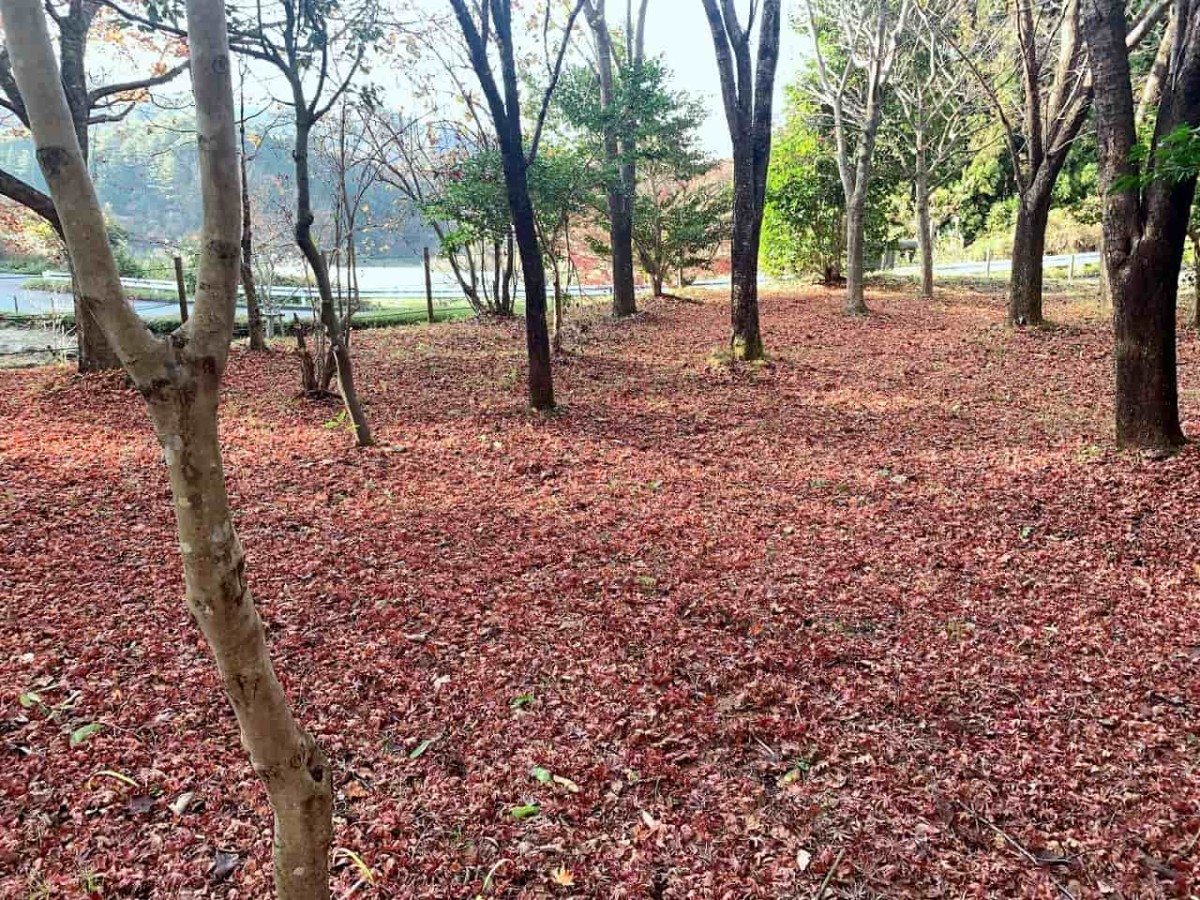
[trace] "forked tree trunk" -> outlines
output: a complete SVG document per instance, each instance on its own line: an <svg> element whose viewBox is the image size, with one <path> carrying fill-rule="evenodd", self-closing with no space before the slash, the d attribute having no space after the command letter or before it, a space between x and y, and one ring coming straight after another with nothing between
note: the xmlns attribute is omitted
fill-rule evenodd
<svg viewBox="0 0 1200 900"><path fill-rule="evenodd" d="M247 585L244 554L232 524L222 466L217 423L220 384L227 360L236 304L240 227L240 203L229 57L223 0L187 0L188 44L192 61L204 219L198 286L192 318L165 340L151 334L124 299L100 208L71 122L40 0L0 0L0 7L16 78L28 108L39 163L61 216L81 295L143 395L166 459L183 562L187 604L212 649L254 769L264 781L275 817L274 858L277 896L283 900L324 900L329 896L328 857L331 835L331 774L324 756L295 719L272 666L263 628Z"/></svg>
<svg viewBox="0 0 1200 900"><path fill-rule="evenodd" d="M779 47L781 0L765 0L758 16L758 50L753 56L750 35L737 19L735 4L702 0L710 28L721 81L723 103L733 147L733 173L734 187L731 247L731 349L734 356L750 360L762 359L764 352L758 309L758 261L771 143L772 102ZM753 24L753 10L748 21Z"/></svg>
<svg viewBox="0 0 1200 900"><path fill-rule="evenodd" d="M1007 323L1017 326L1040 326L1044 324L1043 309L1043 293L1044 281L1043 260L1051 195L1037 187L1032 187L1019 200L1013 243Z"/></svg>

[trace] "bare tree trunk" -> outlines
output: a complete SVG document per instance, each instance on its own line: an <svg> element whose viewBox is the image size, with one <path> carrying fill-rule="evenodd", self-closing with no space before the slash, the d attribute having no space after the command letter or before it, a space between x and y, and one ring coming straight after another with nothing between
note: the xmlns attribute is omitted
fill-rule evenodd
<svg viewBox="0 0 1200 900"><path fill-rule="evenodd" d="M261 623L247 584L244 554L232 524L222 466L217 423L220 384L227 360L236 304L240 226L239 175L223 0L187 0L188 44L192 61L204 219L199 277L193 316L167 340L154 337L125 302L102 215L70 118L40 0L0 0L0 7L16 78L30 113L38 160L59 210L82 296L144 397L168 466L183 563L188 607L210 645L254 769L264 781L275 817L275 871L277 896L283 900L324 900L329 896L328 860L331 832L331 775L325 758L294 717L273 668Z"/></svg>
<svg viewBox="0 0 1200 900"><path fill-rule="evenodd" d="M864 294L865 270L865 211L866 197L864 191L856 190L847 198L846 223L847 264L846 271L846 294L844 304L844 312L848 315L864 315L868 314Z"/></svg>
<svg viewBox="0 0 1200 900"><path fill-rule="evenodd" d="M711 31L722 87L722 96L733 147L734 188L731 251L731 350L748 361L762 359L764 352L758 309L758 261L771 141L772 98L778 57L781 10L780 0L767 0L762 4L756 60L752 58L750 36L737 19L734 3L718 4L718 0L702 0Z"/></svg>
<svg viewBox="0 0 1200 900"><path fill-rule="evenodd" d="M564 309L562 285L558 266L556 262L553 266L553 286L554 308L552 343L552 350L557 355L562 354L563 328L563 317Z"/></svg>
<svg viewBox="0 0 1200 900"><path fill-rule="evenodd" d="M1178 414L1176 343L1175 337L1176 285L1168 282L1169 262L1147 254L1142 254L1119 273L1113 273L1116 380L1116 427L1119 445L1130 447L1164 449L1180 446L1184 440Z"/></svg>
<svg viewBox="0 0 1200 900"><path fill-rule="evenodd" d="M1041 189L1039 180L1019 200L1014 236L1008 311L1008 324L1019 326L1040 326L1044 324L1043 309L1043 261L1050 202L1050 191Z"/></svg>
<svg viewBox="0 0 1200 900"><path fill-rule="evenodd" d="M606 121L603 138L603 150L606 163L618 171L606 190L609 221L613 302L613 316L622 317L636 313L636 296L634 280L634 258L632 242L632 214L636 177L632 162L620 163L623 147L612 123ZM596 44L596 70L599 82L601 110L610 118L615 102L612 41L606 17L605 0L592 0L583 7ZM626 140L626 155L633 149ZM628 65L636 65L638 61L628 60Z"/></svg>
<svg viewBox="0 0 1200 900"><path fill-rule="evenodd" d="M295 229L296 242L312 270L316 279L320 298L320 317L335 361L340 392L348 415L355 431L357 446L373 446L374 440L356 389L349 349L344 338L335 306L328 267L312 236L313 213L311 209L308 152L311 124L308 120L302 102L296 102L297 123L294 152L297 192L297 219Z"/></svg>
<svg viewBox="0 0 1200 900"><path fill-rule="evenodd" d="M525 310L526 338L529 361L529 403L535 410L552 410L555 406L552 378L551 355L546 318L546 281L540 246L537 237L534 212L528 191L527 166L520 143L516 142L516 152L502 152L506 178L506 184L517 248L520 254L524 278L526 305Z"/></svg>
<svg viewBox="0 0 1200 900"><path fill-rule="evenodd" d="M68 268L72 276L72 290L78 359L77 364L79 373L110 371L121 367L121 362L80 293L80 289L74 273L75 268L68 252L67 256Z"/></svg>
<svg viewBox="0 0 1200 900"><path fill-rule="evenodd" d="M1143 190L1121 186L1121 180L1143 174L1133 155L1137 139L1132 80L1126 48L1127 21L1122 0L1084 0L1084 18L1094 80L1102 195L1104 199L1104 262L1109 272L1114 308L1116 387L1116 435L1119 446L1169 453L1184 442L1178 411L1176 340L1176 308L1179 276L1196 177L1176 181L1154 176ZM1192 128L1200 124L1200 0L1180 0L1175 5L1177 33L1172 59L1159 99L1155 134L1161 136L1181 124Z"/></svg>
<svg viewBox="0 0 1200 900"><path fill-rule="evenodd" d="M921 282L920 295L922 299L932 299L934 295L933 250L933 239L930 215L930 184L924 147L919 145L917 150L916 167L916 196L918 241L921 260Z"/></svg>
<svg viewBox="0 0 1200 900"><path fill-rule="evenodd" d="M240 149L239 158L241 181L241 205L242 217L240 275L246 302L249 336L249 346L252 351L264 351L266 346L253 269L253 228L247 170L244 101L242 101L239 125Z"/></svg>

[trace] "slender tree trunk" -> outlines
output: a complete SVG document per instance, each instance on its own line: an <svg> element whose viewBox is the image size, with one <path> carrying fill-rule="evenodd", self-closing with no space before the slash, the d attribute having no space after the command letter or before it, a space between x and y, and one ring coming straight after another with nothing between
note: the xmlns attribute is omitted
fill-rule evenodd
<svg viewBox="0 0 1200 900"><path fill-rule="evenodd" d="M558 265L553 264L553 273L554 318L553 323L552 346L553 352L557 355L562 353L563 327L563 317L564 309L562 285Z"/></svg>
<svg viewBox="0 0 1200 900"><path fill-rule="evenodd" d="M524 279L526 338L529 363L529 402L534 409L546 411L555 407L552 377L551 352L546 319L546 282L544 265L536 231L536 221L528 189L527 166L521 146L518 142L515 147L505 147L502 154L506 178L506 186L516 245L520 255Z"/></svg>
<svg viewBox="0 0 1200 900"><path fill-rule="evenodd" d="M373 437L356 389L349 350L343 335L334 302L328 267L312 236L313 213L311 208L308 151L311 125L300 112L302 104L297 103L298 117L294 150L297 193L297 219L295 229L296 242L312 270L316 279L320 298L320 317L335 361L340 392L348 415L354 428L358 447L373 446Z"/></svg>
<svg viewBox="0 0 1200 900"><path fill-rule="evenodd" d="M258 301L257 291L253 269L253 237L250 210L249 194L243 181L242 195L243 219L241 242L240 275L246 302L249 334L249 346L252 351L262 351L266 349L261 312ZM241 170L245 171L244 159Z"/></svg>
<svg viewBox="0 0 1200 900"><path fill-rule="evenodd" d="M865 267L865 192L857 190L848 198L846 214L846 245L847 249L846 290L844 312L848 315L866 315L868 311L864 295Z"/></svg>
<svg viewBox="0 0 1200 900"><path fill-rule="evenodd" d="M916 171L916 197L919 251L921 259L921 299L932 299L934 295L933 250L933 239L930 215L930 190L927 166L923 147L918 147Z"/></svg>
<svg viewBox="0 0 1200 900"><path fill-rule="evenodd" d="M632 218L632 198L626 194L627 188L623 179L608 191L608 201L611 223L610 233L612 250L613 300L613 316L624 317L637 313L632 242L633 223Z"/></svg>
<svg viewBox="0 0 1200 900"><path fill-rule="evenodd" d="M244 552L232 524L225 487L217 429L217 384L203 376L148 396L151 416L166 456L183 558L188 608L210 644L256 774L264 781L275 817L274 861L276 893L279 900L322 900L329 896L328 856L332 831L332 781L328 761L313 740L295 721L271 662L263 624L255 607L246 578Z"/></svg>
<svg viewBox="0 0 1200 900"><path fill-rule="evenodd" d="M1008 324L1018 326L1040 326L1044 324L1043 311L1043 262L1046 233L1051 197L1048 189L1043 190L1036 181L1019 201L1014 235L1008 313Z"/></svg>
<svg viewBox="0 0 1200 900"><path fill-rule="evenodd" d="M188 46L192 61L204 219L199 277L193 316L167 340L154 337L125 302L102 215L70 117L40 0L0 0L0 9L17 80L29 110L38 160L59 209L81 294L143 396L166 458L183 562L188 607L210 645L254 769L264 781L275 817L274 855L277 897L283 900L325 900L329 896L328 859L331 831L331 775L324 756L293 716L270 659L263 628L247 585L244 554L231 519L219 445L217 411L236 305L240 219L238 174L225 12L222 0L187 0Z"/></svg>
<svg viewBox="0 0 1200 900"><path fill-rule="evenodd" d="M1192 324L1195 329L1200 330L1200 232L1192 238L1193 246L1193 295Z"/></svg>
<svg viewBox="0 0 1200 900"><path fill-rule="evenodd" d="M636 177L631 163L621 164L621 139L610 121L605 124L603 138L604 157L614 176L606 191L609 220L613 301L613 316L622 317L636 313L636 297L634 281L634 256L632 242L632 218L633 192L636 188ZM611 117L615 102L612 41L606 19L605 6L602 2L597 4L587 3L584 10L596 42L596 67L599 83L601 109L605 115ZM626 140L626 154L633 149Z"/></svg>
<svg viewBox="0 0 1200 900"><path fill-rule="evenodd" d="M660 297L664 296L664 280L661 268L657 269L651 273L651 278L653 289L654 297Z"/></svg>
<svg viewBox="0 0 1200 900"><path fill-rule="evenodd" d="M243 103L240 124L241 150L239 157L241 180L241 198L242 220L240 269L241 281L246 302L249 334L249 346L252 351L262 351L266 349L262 320L258 299L253 268L253 229L250 197L247 174L244 107Z"/></svg>

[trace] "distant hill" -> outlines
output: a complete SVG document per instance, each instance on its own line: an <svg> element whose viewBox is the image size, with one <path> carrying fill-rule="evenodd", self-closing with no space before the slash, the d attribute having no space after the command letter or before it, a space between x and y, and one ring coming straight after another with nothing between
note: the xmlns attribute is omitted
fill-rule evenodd
<svg viewBox="0 0 1200 900"><path fill-rule="evenodd" d="M177 112L153 111L117 124L93 128L90 164L102 204L117 224L127 231L134 251L148 251L165 243L174 244L198 234L202 217L196 151L190 116ZM362 259L403 259L419 257L423 246L436 247L436 238L409 201L393 189L380 185L372 187L364 199L370 228L364 230L358 253ZM249 179L255 216L280 219L293 206L291 134L277 128L262 140L249 165ZM37 168L31 141L23 136L0 140L0 167L44 189L44 182ZM318 229L333 204L333 178L314 153L313 190Z"/></svg>

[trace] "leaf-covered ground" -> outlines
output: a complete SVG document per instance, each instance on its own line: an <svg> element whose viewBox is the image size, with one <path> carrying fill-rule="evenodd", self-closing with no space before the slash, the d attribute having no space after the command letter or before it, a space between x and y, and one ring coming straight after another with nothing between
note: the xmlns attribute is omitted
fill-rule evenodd
<svg viewBox="0 0 1200 900"><path fill-rule="evenodd" d="M520 326L460 324L357 335L360 374L382 446L357 452L330 407L293 399L297 366L286 353L233 355L223 410L229 481L256 593L287 688L337 767L337 890L365 897L811 898L832 870L824 897L1179 897L1194 892L1200 832L1200 450L1158 464L1110 447L1111 344L1107 325L1052 302L1055 331L1006 332L998 299L970 293L928 306L900 294L877 298L869 321L844 320L832 293L764 300L769 366L732 372L712 362L726 335L725 305L659 302L628 324L592 319L556 373L562 412L544 419L524 411ZM118 379L40 369L0 376L0 896L257 897L269 896L269 815L208 656L185 611L165 474L138 397ZM1191 333L1180 338L1185 429L1200 434L1200 353Z"/></svg>

